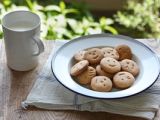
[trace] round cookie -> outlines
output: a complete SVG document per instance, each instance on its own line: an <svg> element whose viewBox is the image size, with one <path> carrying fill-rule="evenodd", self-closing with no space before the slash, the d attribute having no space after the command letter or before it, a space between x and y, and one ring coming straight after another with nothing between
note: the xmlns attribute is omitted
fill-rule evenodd
<svg viewBox="0 0 160 120"><path fill-rule="evenodd" d="M103 58L103 54L99 48L90 48L92 49L88 49L84 55L84 59L88 60L90 64L98 64L101 60Z"/></svg>
<svg viewBox="0 0 160 120"><path fill-rule="evenodd" d="M121 70L121 66L119 62L115 59L110 57L106 57L102 59L100 63L101 67L105 72L112 73L112 74L120 71Z"/></svg>
<svg viewBox="0 0 160 120"><path fill-rule="evenodd" d="M76 61L80 61L84 60L84 55L86 51L83 50L78 52L74 55L74 58Z"/></svg>
<svg viewBox="0 0 160 120"><path fill-rule="evenodd" d="M119 45L115 47L115 48L119 54L119 60L127 59L131 59L132 57L132 52L129 46L125 45Z"/></svg>
<svg viewBox="0 0 160 120"><path fill-rule="evenodd" d="M97 76L93 78L92 77L91 84L91 88L96 91L102 92L106 92L111 91L112 87L112 82L108 77L104 76Z"/></svg>
<svg viewBox="0 0 160 120"><path fill-rule="evenodd" d="M79 62L74 65L71 69L70 73L72 76L76 76L83 72L86 68L87 70L87 68L89 64L90 63L86 60L83 60Z"/></svg>
<svg viewBox="0 0 160 120"><path fill-rule="evenodd" d="M130 88L128 87L132 86L135 80L134 76L130 73L128 72L118 72L118 74L117 72L113 78L113 84L114 84L116 88L123 89Z"/></svg>
<svg viewBox="0 0 160 120"><path fill-rule="evenodd" d="M117 60L119 59L119 55L117 51L113 48L109 47L104 47L106 48L102 48L101 50L104 55L104 57L111 57Z"/></svg>
<svg viewBox="0 0 160 120"><path fill-rule="evenodd" d="M77 79L78 83L82 84L86 84L90 83L92 78L96 76L96 71L93 67L89 66L88 67L84 72L82 72L79 76L78 74Z"/></svg>
<svg viewBox="0 0 160 120"><path fill-rule="evenodd" d="M126 59L125 59L120 62L122 70L125 71L129 72L134 76L138 75L139 71L139 67L138 67L137 63L132 60Z"/></svg>
<svg viewBox="0 0 160 120"><path fill-rule="evenodd" d="M113 75L115 75L104 71L101 67L100 65L97 65L96 69L97 75L101 76L105 76L111 78L113 78Z"/></svg>

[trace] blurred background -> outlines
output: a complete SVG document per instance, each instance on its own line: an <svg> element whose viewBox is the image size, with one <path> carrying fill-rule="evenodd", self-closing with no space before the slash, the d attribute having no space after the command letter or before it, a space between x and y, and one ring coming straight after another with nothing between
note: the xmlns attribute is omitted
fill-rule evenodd
<svg viewBox="0 0 160 120"><path fill-rule="evenodd" d="M41 19L41 38L45 40L70 39L69 40L77 37L85 35L100 33L122 34L130 36L134 38L160 38L160 0L109 0L52 0L0 0L0 26L1 24L1 20L4 15L9 12L16 10L28 10L33 12L39 15ZM0 40L3 36L2 27L0 27Z"/></svg>

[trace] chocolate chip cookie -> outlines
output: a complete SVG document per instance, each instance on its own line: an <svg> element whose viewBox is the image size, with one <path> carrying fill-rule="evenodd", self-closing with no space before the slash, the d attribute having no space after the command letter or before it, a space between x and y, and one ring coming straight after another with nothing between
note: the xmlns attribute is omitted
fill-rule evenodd
<svg viewBox="0 0 160 120"><path fill-rule="evenodd" d="M128 87L132 86L135 80L134 76L130 73L128 72L118 72L118 74L117 72L113 78L113 82L116 88L123 89L130 88Z"/></svg>
<svg viewBox="0 0 160 120"><path fill-rule="evenodd" d="M107 92L111 90L112 88L112 82L108 77L102 76L97 76L93 78L92 77L91 84L91 88L96 91L103 92Z"/></svg>

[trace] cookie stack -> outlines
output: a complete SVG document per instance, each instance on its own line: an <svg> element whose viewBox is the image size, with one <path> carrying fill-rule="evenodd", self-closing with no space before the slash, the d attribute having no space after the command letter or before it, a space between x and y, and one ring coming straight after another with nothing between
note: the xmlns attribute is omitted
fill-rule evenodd
<svg viewBox="0 0 160 120"><path fill-rule="evenodd" d="M134 84L135 78L138 74L139 72L139 68L136 62L132 60L132 52L129 46L125 45L119 45L115 47L102 47L104 48L97 47L91 48L84 50L80 51L74 55L74 59L77 63L71 68L70 73L77 82L82 85L90 86L89 88L96 91L103 92L107 92L112 90L112 88L124 89L128 88Z"/></svg>

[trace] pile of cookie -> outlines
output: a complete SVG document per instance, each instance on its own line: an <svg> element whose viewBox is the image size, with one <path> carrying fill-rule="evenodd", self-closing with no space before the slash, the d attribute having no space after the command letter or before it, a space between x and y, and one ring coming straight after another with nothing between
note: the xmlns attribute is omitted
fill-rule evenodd
<svg viewBox="0 0 160 120"><path fill-rule="evenodd" d="M80 51L74 55L74 60L77 62L71 68L70 73L77 82L82 85L90 86L89 88L96 91L103 92L107 92L112 90L112 88L124 89L128 88L132 86L135 80L135 78L139 73L139 68L136 62L132 60L132 52L130 47L126 45L119 45L115 47L105 47L101 48L97 47L91 48L84 50Z"/></svg>

